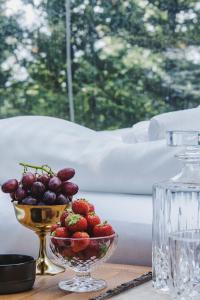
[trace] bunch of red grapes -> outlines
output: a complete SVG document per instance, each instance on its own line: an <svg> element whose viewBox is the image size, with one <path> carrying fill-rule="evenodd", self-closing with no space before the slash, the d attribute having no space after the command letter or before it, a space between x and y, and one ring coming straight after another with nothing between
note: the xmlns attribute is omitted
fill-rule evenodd
<svg viewBox="0 0 200 300"><path fill-rule="evenodd" d="M69 181L75 174L75 170L72 168L65 168L59 171L55 174L50 168L45 166L40 167L24 164L20 164L25 167L26 173L25 171L20 181L15 179L11 179L7 181L3 184L1 188L4 193L9 193L12 200L17 202L18 204L27 205L60 205L69 204L70 201L72 201L72 197L78 192L78 187L76 184ZM27 172L27 167L35 168L35 173L31 172ZM42 174L38 174L38 170L42 170Z"/></svg>

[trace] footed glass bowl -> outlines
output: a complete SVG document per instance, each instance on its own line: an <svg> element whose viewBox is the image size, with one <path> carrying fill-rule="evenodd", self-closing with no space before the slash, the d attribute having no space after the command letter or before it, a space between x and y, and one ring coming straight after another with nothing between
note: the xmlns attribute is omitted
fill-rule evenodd
<svg viewBox="0 0 200 300"><path fill-rule="evenodd" d="M65 291L78 292L84 292L97 291L103 289L107 286L105 281L101 279L95 279L91 277L90 272L92 268L101 263L107 260L112 254L116 247L117 243L117 234L112 234L114 235L104 237L92 238L61 238L49 236L49 245L54 257L56 260L56 262L64 266L72 269L76 272L75 277L69 280L59 282L59 288Z"/></svg>

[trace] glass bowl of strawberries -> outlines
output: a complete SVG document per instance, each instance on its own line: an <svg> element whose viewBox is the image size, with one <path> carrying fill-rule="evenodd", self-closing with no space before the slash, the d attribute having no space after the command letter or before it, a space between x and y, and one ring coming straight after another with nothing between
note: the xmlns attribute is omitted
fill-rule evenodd
<svg viewBox="0 0 200 300"><path fill-rule="evenodd" d="M72 202L72 206L71 209L67 209L62 215L59 223L52 226L51 234L49 237L49 246L55 260L59 264L65 267L68 267L75 271L75 278L59 282L59 286L63 291L80 292L87 292L100 290L106 287L106 282L101 279L93 279L90 274L92 268L107 260L111 256L117 245L117 235L111 225L106 221L102 223L99 216L95 212L94 206L84 199L79 199Z"/></svg>

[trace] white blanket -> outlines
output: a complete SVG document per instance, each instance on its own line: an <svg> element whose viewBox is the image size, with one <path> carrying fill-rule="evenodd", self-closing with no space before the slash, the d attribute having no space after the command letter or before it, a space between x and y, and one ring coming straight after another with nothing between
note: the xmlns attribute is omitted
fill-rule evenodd
<svg viewBox="0 0 200 300"><path fill-rule="evenodd" d="M22 172L22 168L17 163L24 162L36 164L49 164L55 170L67 166L76 168L76 176L74 180L80 186L82 190L90 191L141 194L151 194L152 190L152 184L162 180L168 178L177 173L179 166L177 161L173 157L176 149L167 148L165 140L151 142L131 143L127 143L122 139L120 135L97 132L69 122L54 118L46 117L26 116L0 120L0 150L1 148L0 163L1 168L0 177L0 183L9 178L18 178Z"/></svg>

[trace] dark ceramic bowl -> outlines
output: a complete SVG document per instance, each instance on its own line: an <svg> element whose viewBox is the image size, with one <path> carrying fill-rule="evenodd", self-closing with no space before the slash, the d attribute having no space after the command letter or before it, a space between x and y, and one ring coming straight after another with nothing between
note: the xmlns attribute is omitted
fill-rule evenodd
<svg viewBox="0 0 200 300"><path fill-rule="evenodd" d="M36 274L36 264L35 259L31 257L26 255L11 254L8 254L4 255L0 255L0 294L7 294L20 292L30 290L32 287L34 283Z"/></svg>

